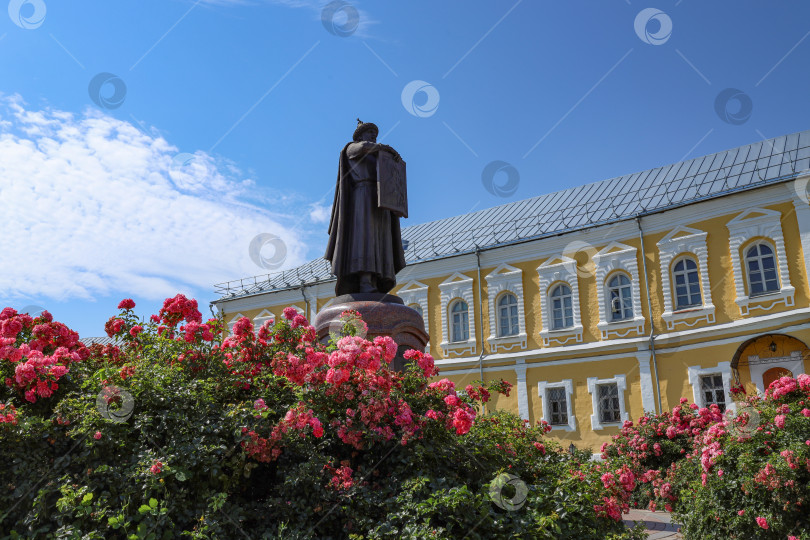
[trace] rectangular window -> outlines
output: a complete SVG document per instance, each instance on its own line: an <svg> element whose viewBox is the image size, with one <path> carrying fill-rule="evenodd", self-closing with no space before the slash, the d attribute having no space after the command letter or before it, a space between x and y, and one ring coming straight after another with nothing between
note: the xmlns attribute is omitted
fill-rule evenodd
<svg viewBox="0 0 810 540"><path fill-rule="evenodd" d="M621 418L621 412L619 402L618 384L613 383L598 385L598 399L600 423L613 423L620 422Z"/></svg>
<svg viewBox="0 0 810 540"><path fill-rule="evenodd" d="M550 412L550 425L568 425L567 401L565 387L553 387L547 389L547 401Z"/></svg>
<svg viewBox="0 0 810 540"><path fill-rule="evenodd" d="M702 376L700 379L701 389L703 400L703 405L707 407L712 404L717 404L721 411L725 411L726 407L725 398L725 393L723 384L722 375L718 374L714 374L712 375Z"/></svg>

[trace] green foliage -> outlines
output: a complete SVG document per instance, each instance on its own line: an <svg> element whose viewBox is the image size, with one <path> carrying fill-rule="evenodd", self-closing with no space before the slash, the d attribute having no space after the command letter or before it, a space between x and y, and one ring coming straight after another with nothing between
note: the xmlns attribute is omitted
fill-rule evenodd
<svg viewBox="0 0 810 540"><path fill-rule="evenodd" d="M472 411L477 402L462 391L452 407L443 398L448 391L428 387L425 373L432 370L432 359L420 358L403 374L391 374L384 365L371 375L363 392L335 391L338 386L323 381L329 366L324 363L312 372L322 376L319 382L295 382L276 363L295 354L304 363L316 352L348 354L349 345L333 343L328 350L310 341L311 327L289 319L261 329L257 337L246 323L239 330L242 341L223 347L219 341L203 339L206 329L222 328L220 320L175 327L194 311L175 297L178 308L150 322L140 322L127 308L107 325L122 343L119 351L95 349L86 359L72 363L55 394L28 404L15 387L0 387L0 403L16 405L16 423L0 423L0 450L7 457L0 478L0 538L111 538L132 539L197 538L461 538L640 538L639 533L594 511L605 495L592 464L571 457L554 443L543 439L543 426L530 426L513 415L501 412L478 418L469 429L464 414L455 424L451 411ZM398 405L406 399L414 419L392 413L364 430L360 444L349 444L337 433L348 408L371 402L372 397ZM248 447L251 432L264 441L296 411L277 443L280 453L271 458ZM15 371L9 359L0 358L5 374ZM450 411L438 420L426 416L429 411ZM389 427L396 436L386 437L373 430ZM304 427L294 425L296 417L309 419ZM489 396L483 384L471 392ZM391 385L387 393L373 384Z"/></svg>

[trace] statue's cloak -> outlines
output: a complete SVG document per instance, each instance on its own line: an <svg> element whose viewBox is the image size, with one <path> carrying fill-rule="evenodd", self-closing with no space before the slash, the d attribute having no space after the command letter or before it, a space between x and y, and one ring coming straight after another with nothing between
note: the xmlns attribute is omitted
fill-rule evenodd
<svg viewBox="0 0 810 540"><path fill-rule="evenodd" d="M368 272L375 275L377 287L380 292L389 292L396 284L396 273L406 266L401 237L399 218L389 210L382 209L377 206L376 181L376 160L368 156L365 168L351 166L347 150L352 143L348 143L340 153L338 173L328 232L330 236L324 258L332 264L332 273L337 276L336 296L358 292L359 273ZM359 173L362 177L370 174L370 178L358 178Z"/></svg>

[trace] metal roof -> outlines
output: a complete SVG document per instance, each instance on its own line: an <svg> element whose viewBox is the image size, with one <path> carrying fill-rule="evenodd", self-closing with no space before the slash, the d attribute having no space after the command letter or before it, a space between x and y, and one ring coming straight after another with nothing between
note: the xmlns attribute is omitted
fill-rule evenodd
<svg viewBox="0 0 810 540"><path fill-rule="evenodd" d="M94 344L97 344L105 346L108 345L122 345L122 342L114 338L103 336L105 337L88 337L82 338L79 340L87 346L90 346Z"/></svg>
<svg viewBox="0 0 810 540"><path fill-rule="evenodd" d="M810 168L810 131L803 131L660 167L547 194L470 213L406 227L401 231L407 264L465 253L494 246L545 237L624 220L637 216L658 212L735 192L785 181ZM222 300L333 280L330 265L325 259L319 258L291 270L221 283L214 286Z"/></svg>

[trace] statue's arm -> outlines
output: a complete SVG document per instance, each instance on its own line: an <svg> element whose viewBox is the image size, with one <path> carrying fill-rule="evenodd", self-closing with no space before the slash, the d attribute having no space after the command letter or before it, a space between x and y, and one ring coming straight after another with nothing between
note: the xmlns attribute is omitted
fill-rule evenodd
<svg viewBox="0 0 810 540"><path fill-rule="evenodd" d="M349 144L346 150L349 159L356 159L365 155L379 151L380 144L365 141L360 141Z"/></svg>
<svg viewBox="0 0 810 540"><path fill-rule="evenodd" d="M374 143L367 141L359 141L350 144L347 148L347 156L351 159L356 159L365 155L381 151L385 151L391 153L399 161L401 157L395 149L385 144Z"/></svg>

